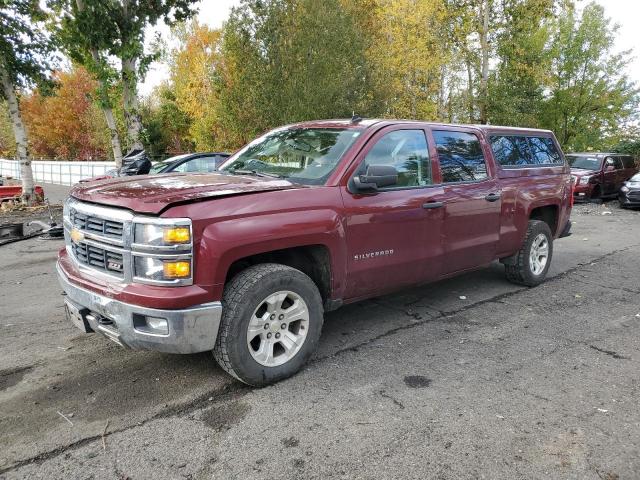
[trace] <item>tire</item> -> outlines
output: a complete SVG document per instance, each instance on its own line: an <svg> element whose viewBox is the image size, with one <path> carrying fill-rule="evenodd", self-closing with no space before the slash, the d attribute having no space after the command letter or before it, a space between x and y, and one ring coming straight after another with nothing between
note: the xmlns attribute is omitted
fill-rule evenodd
<svg viewBox="0 0 640 480"><path fill-rule="evenodd" d="M595 203L599 204L603 203L603 197L602 193L601 188L598 184L593 190L589 200L591 203Z"/></svg>
<svg viewBox="0 0 640 480"><path fill-rule="evenodd" d="M522 246L516 254L505 261L505 273L508 280L514 283L531 287L541 284L545 279L550 266L553 252L553 239L550 228L546 222L535 220L530 220ZM540 271L540 264L532 263L532 250L536 244L540 241L541 236L545 237L547 248L547 254L544 266Z"/></svg>
<svg viewBox="0 0 640 480"><path fill-rule="evenodd" d="M223 311L218 337L213 352L214 358L225 371L246 384L259 387L268 385L292 376L308 361L318 345L323 322L323 303L317 287L311 279L299 270L280 264L266 263L249 267L236 275L225 288L222 301ZM291 337L302 341L301 346L291 341ZM255 329L263 323L265 332ZM289 318L297 318L301 319L286 323ZM308 313L295 316L295 312L304 312ZM272 355L268 355L270 343Z"/></svg>

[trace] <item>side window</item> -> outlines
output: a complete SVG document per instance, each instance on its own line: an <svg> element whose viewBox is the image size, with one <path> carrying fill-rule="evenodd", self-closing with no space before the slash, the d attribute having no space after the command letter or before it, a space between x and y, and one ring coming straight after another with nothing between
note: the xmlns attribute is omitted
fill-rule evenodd
<svg viewBox="0 0 640 480"><path fill-rule="evenodd" d="M562 164L562 159L552 139L548 137L529 137L528 139L534 163L537 164Z"/></svg>
<svg viewBox="0 0 640 480"><path fill-rule="evenodd" d="M635 167L633 158L631 157L621 157L622 162L625 169L633 168Z"/></svg>
<svg viewBox="0 0 640 480"><path fill-rule="evenodd" d="M442 176L443 183L448 183L485 180L488 177L486 165L480 142L477 136L471 133L452 131L440 131L434 130L433 133L436 143Z"/></svg>
<svg viewBox="0 0 640 480"><path fill-rule="evenodd" d="M199 157L187 161L181 164L172 171L177 172L184 173L193 172L207 172L209 160L205 157Z"/></svg>
<svg viewBox="0 0 640 480"><path fill-rule="evenodd" d="M529 152L529 146L525 137L519 136L495 135L490 138L491 145L494 156L497 162L504 167L528 166L534 163Z"/></svg>
<svg viewBox="0 0 640 480"><path fill-rule="evenodd" d="M617 170L622 169L622 163L619 157L607 157L607 158L605 162L605 166L612 166Z"/></svg>
<svg viewBox="0 0 640 480"><path fill-rule="evenodd" d="M422 130L396 130L388 133L381 138L377 142L367 154L361 167L363 174L369 165L386 165L395 167L398 172L398 183L393 188L411 187L428 185L432 183L431 168L425 134Z"/></svg>

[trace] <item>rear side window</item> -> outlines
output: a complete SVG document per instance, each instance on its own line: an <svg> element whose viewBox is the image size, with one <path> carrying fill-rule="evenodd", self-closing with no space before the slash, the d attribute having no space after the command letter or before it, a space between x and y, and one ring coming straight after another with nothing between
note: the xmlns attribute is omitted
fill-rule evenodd
<svg viewBox="0 0 640 480"><path fill-rule="evenodd" d="M421 130L397 130L388 133L379 139L366 156L362 168L364 172L369 165L384 165L393 166L398 171L398 180L396 185L389 188L400 188L424 186L431 184L431 167L425 133Z"/></svg>
<svg viewBox="0 0 640 480"><path fill-rule="evenodd" d="M535 164L562 164L562 158L555 145L552 139L548 137L528 137L531 153Z"/></svg>
<svg viewBox="0 0 640 480"><path fill-rule="evenodd" d="M433 133L438 153L443 183L467 182L472 181L480 181L487 178L487 170L485 160L478 137L474 134L465 132L447 131L439 131L435 130Z"/></svg>
<svg viewBox="0 0 640 480"><path fill-rule="evenodd" d="M633 158L631 157L621 157L624 168L635 168L635 163Z"/></svg>
<svg viewBox="0 0 640 480"><path fill-rule="evenodd" d="M544 137L504 135L495 135L490 138L492 149L497 162L502 166L508 168L515 168L536 165L553 165L562 164L562 158L552 139L548 137Z"/></svg>
<svg viewBox="0 0 640 480"><path fill-rule="evenodd" d="M521 166L527 166L533 164L525 136L500 136L491 136L490 140L493 153L496 160L499 164L506 167Z"/></svg>

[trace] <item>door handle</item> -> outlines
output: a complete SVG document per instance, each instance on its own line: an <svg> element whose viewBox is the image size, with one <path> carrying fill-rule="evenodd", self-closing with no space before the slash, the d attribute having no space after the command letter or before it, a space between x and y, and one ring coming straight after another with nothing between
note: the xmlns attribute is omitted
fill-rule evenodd
<svg viewBox="0 0 640 480"><path fill-rule="evenodd" d="M485 200L486 200L489 202L494 202L500 199L501 197L501 193L499 192L492 192L485 196Z"/></svg>
<svg viewBox="0 0 640 480"><path fill-rule="evenodd" d="M432 202L428 202L423 204L422 207L425 209L431 209L440 208L444 206L444 202L439 202L436 201Z"/></svg>

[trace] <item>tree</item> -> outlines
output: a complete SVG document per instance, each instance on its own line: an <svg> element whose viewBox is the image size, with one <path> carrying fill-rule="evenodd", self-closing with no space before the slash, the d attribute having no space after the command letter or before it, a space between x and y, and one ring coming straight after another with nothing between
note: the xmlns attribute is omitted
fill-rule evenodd
<svg viewBox="0 0 640 480"><path fill-rule="evenodd" d="M502 25L496 36L496 65L490 81L489 98L487 105L487 119L494 124L506 124L527 127L538 127L540 123L540 112L544 97L544 91L548 84L551 73L551 63L552 59L549 45L553 31L552 24L554 0L504 0L501 15Z"/></svg>
<svg viewBox="0 0 640 480"><path fill-rule="evenodd" d="M444 2L440 0L423 0L418 2L410 0L379 0L379 7L377 11L377 25L379 29L380 41L374 42L370 51L372 62L378 75L377 89L386 90L385 108L381 115L402 118L410 118L435 120L438 116L438 110L440 87L442 83L442 70L450 58L441 39L444 33L446 11Z"/></svg>
<svg viewBox="0 0 640 480"><path fill-rule="evenodd" d="M102 133L106 131L104 117L100 118L98 107L95 103L93 97L97 84L83 67L74 67L69 72L59 71L54 73L53 77L59 87L52 94L44 95L38 90L24 96L21 103L22 114L30 135L31 150L33 155L72 160L104 159L107 155L109 142Z"/></svg>
<svg viewBox="0 0 640 480"><path fill-rule="evenodd" d="M366 31L362 27L363 18L354 12L362 12L357 0L328 0L321 2L313 0L244 0L232 13L224 28L221 52L224 59L224 68L217 73L219 89L219 107L217 112L219 137L218 146L230 148L243 144L259 133L276 125L315 118L350 117L354 110L366 116L374 87L370 81L369 62L366 54L367 44Z"/></svg>
<svg viewBox="0 0 640 480"><path fill-rule="evenodd" d="M50 5L62 14L63 18L59 34L67 48L77 60L86 65L89 69L103 85L103 90L113 82L114 68L118 73L118 79L121 85L122 99L129 150L142 149L140 106L137 90L138 81L144 77L150 63L158 58L160 50L145 53L144 44L146 27L155 25L161 20L168 24L185 20L195 13L193 5L197 0L115 0L107 2L99 0L50 0ZM102 93L103 107L108 107L108 96ZM116 67L109 62L111 57L116 58L120 64ZM108 121L113 138L113 123Z"/></svg>
<svg viewBox="0 0 640 480"><path fill-rule="evenodd" d="M28 147L27 133L21 116L18 91L22 88L39 84L43 88L51 83L48 75L50 68L49 63L53 49L53 42L43 32L43 25L46 15L40 7L38 0L0 0L0 83L2 87L2 94L7 103L12 124L22 179L22 202L32 204L35 198L33 177Z"/></svg>
<svg viewBox="0 0 640 480"><path fill-rule="evenodd" d="M212 29L195 21L174 30L180 45L171 52L170 64L172 89L174 94L175 106L188 117L190 135L198 150L214 150L218 144L224 144L224 134L216 120L220 102L217 81L225 67L221 53L221 31ZM165 89L161 94L166 109L170 107L168 94Z"/></svg>
<svg viewBox="0 0 640 480"><path fill-rule="evenodd" d="M585 6L580 15L571 5L565 6L558 18L557 29L553 38L552 51L553 56L551 77L549 85L550 94L542 104L541 115L542 125L555 131L565 148L579 150L597 148L602 139L615 134L621 124L633 114L639 100L637 87L628 79L624 68L628 60L628 52L613 54L616 28L605 15L603 8L594 2Z"/></svg>

